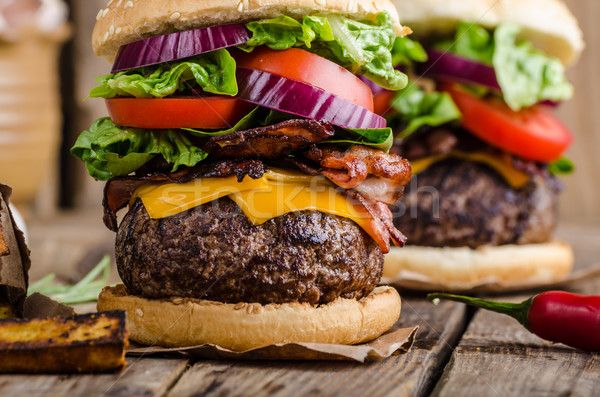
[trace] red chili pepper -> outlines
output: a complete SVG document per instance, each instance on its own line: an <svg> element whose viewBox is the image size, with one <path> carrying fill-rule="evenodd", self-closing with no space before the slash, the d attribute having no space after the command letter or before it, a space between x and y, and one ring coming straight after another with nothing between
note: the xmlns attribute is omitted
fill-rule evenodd
<svg viewBox="0 0 600 397"><path fill-rule="evenodd" d="M554 342L559 342L580 349L590 351L600 351L600 296L588 296L559 291L550 291L539 294L521 303L508 303L448 294L436 293L428 294L427 298L435 304L441 299L446 299L460 302L477 307L509 315L518 321L531 332L544 339Z"/></svg>

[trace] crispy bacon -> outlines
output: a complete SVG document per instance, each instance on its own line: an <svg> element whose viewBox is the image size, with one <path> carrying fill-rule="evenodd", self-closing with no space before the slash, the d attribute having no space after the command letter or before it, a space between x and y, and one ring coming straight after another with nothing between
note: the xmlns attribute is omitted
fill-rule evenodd
<svg viewBox="0 0 600 397"><path fill-rule="evenodd" d="M379 245L380 249L384 254L390 252L390 238L397 247L403 247L407 239L393 224L393 216L389 207L385 204L379 201L365 198L362 194L356 191L351 190L347 192L350 197L360 203L370 217L370 223L375 233L373 237Z"/></svg>
<svg viewBox="0 0 600 397"><path fill-rule="evenodd" d="M284 157L297 150L322 141L335 135L333 127L329 124L313 120L293 119L273 125L231 133L226 135L215 136L209 139L203 147L214 158L253 158L276 159Z"/></svg>
<svg viewBox="0 0 600 397"><path fill-rule="evenodd" d="M320 164L321 168L319 172L339 186L346 189L353 189L363 194L366 198L381 201L390 204L395 203L402 193L411 176L411 168L408 161L395 154L387 154L379 150L362 145L355 145L345 151L331 145L317 147L313 146L304 154L307 158Z"/></svg>
<svg viewBox="0 0 600 397"><path fill-rule="evenodd" d="M243 161L223 160L215 163L203 164L193 168L186 168L174 173L163 173L159 172L151 174L139 176L127 176L114 178L107 182L104 189L104 196L103 201L104 213L103 220L108 229L117 232L118 226L116 212L127 205L136 189L152 181L168 181L174 183L185 183L193 179L198 178L225 177L235 175L240 182L247 175L253 179L257 179L261 177L268 171L268 167L262 162L258 160L247 160Z"/></svg>
<svg viewBox="0 0 600 397"><path fill-rule="evenodd" d="M314 147L309 150L307 157L320 163L321 169L314 168L310 162L296 157L289 159L307 174L315 175L321 173L346 190L346 194L356 202L358 208L362 208L374 231L372 236L384 254L390 251L390 239L398 246L403 246L407 238L393 225L393 216L388 206L379 200L380 196L398 197L410 177L410 165L399 156L391 155L362 146L356 146L344 152L334 147L321 148ZM174 173L164 172L152 172L147 174L114 178L107 182L104 191L104 223L110 230L117 231L118 227L116 212L127 205L136 189L143 185L153 181L168 181L174 183L184 183L196 178L225 177L233 175L240 181L247 175L254 179L260 178L268 171L268 167L260 160L223 160L199 165L193 168L186 168ZM383 193L375 191L365 195L367 188L383 189ZM376 185L382 183L383 187ZM394 193L389 192L394 188Z"/></svg>

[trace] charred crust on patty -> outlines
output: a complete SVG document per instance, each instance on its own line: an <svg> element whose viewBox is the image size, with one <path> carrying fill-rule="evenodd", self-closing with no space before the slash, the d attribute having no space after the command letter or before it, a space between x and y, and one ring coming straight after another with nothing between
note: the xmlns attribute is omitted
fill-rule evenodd
<svg viewBox="0 0 600 397"><path fill-rule="evenodd" d="M116 242L116 256L119 273L129 293L149 298L187 297L199 298L231 303L244 302L272 303L305 302L312 304L328 303L339 297L361 299L374 289L383 272L383 256L376 242L351 220L317 211L305 211L289 213L270 220L261 225L253 225L239 207L229 198L222 198L168 218L151 219L141 201L137 200L119 226Z"/></svg>
<svg viewBox="0 0 600 397"><path fill-rule="evenodd" d="M557 193L555 187L545 178L536 175L522 188L514 189L498 174L486 165L458 159L450 159L435 164L416 176L416 183L408 186L394 208L394 224L410 236L409 244L437 247L459 247L464 246L475 248L485 245L526 244L540 243L550 241L557 221Z"/></svg>

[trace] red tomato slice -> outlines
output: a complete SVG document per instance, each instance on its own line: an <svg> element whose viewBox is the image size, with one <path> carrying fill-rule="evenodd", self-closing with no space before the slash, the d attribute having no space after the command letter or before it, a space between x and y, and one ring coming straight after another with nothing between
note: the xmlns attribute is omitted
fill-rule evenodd
<svg viewBox="0 0 600 397"><path fill-rule="evenodd" d="M235 98L220 96L211 97L161 98L113 98L105 100L109 114L115 124L123 126L152 129L187 128L222 129L230 128L244 116L250 112L254 105Z"/></svg>
<svg viewBox="0 0 600 397"><path fill-rule="evenodd" d="M461 89L457 85L443 84L440 89L449 92L459 109L463 115L462 125L473 134L485 141L508 152L515 154L527 159L543 162L550 162L559 158L572 142L573 138L568 128L557 118L539 107L534 107L515 112L499 99L483 100Z"/></svg>
<svg viewBox="0 0 600 397"><path fill-rule="evenodd" d="M385 116L391 109L391 103L395 93L396 92L392 91L385 90L374 95L374 113L375 113L381 116Z"/></svg>
<svg viewBox="0 0 600 397"><path fill-rule="evenodd" d="M342 67L322 57L301 49L293 48L281 51L272 50L266 47L255 48L251 53L238 52L232 53L236 59L237 65L241 67L263 71L306 83L322 89L328 92L365 108L373 112L373 95L371 89L355 75Z"/></svg>

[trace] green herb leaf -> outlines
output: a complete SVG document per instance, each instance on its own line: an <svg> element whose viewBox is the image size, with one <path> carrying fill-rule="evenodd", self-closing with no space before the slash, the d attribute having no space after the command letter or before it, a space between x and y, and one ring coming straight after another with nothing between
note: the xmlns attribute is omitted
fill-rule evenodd
<svg viewBox="0 0 600 397"><path fill-rule="evenodd" d="M37 292L65 304L75 304L96 301L101 290L107 284L110 271L110 258L107 254L87 275L74 285L56 285L51 283L55 277L53 273L48 275L36 282L30 285L27 292L30 295Z"/></svg>

